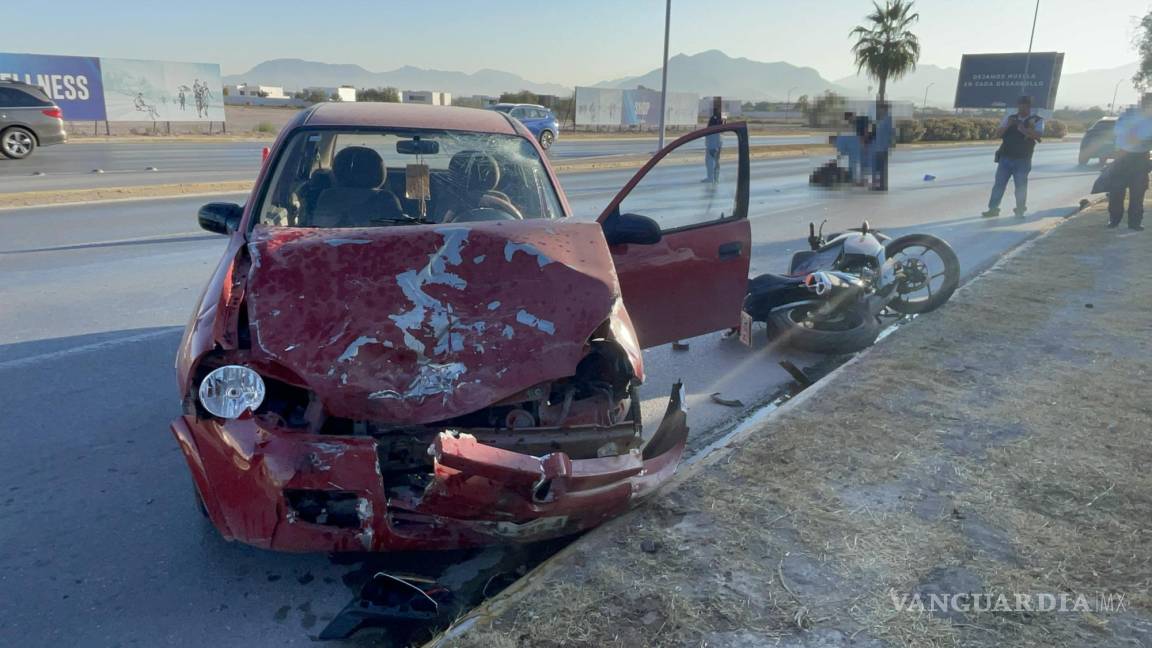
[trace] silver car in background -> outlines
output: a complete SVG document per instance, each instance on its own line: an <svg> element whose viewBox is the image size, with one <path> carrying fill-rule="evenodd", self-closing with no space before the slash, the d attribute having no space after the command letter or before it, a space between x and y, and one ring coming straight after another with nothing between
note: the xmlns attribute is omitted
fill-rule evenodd
<svg viewBox="0 0 1152 648"><path fill-rule="evenodd" d="M62 111L39 87L16 81L0 80L0 156L15 159L27 158L37 147L65 143L67 138L64 127Z"/></svg>

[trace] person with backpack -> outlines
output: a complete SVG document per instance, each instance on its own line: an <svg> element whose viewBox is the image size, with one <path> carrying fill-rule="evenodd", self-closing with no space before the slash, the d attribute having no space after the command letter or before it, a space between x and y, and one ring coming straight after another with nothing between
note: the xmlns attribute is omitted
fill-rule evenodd
<svg viewBox="0 0 1152 648"><path fill-rule="evenodd" d="M1013 213L1019 218L1023 218L1026 211L1028 180L1035 145L1040 142L1044 131L1044 120L1037 115L1032 114L1031 107L1032 101L1029 96L1021 96L1017 104L1017 112L1004 118L996 132L996 137L1001 139L1002 143L996 153L997 170L987 210L981 214L984 218L999 217L999 207L1004 195L1009 178L1014 180L1016 206Z"/></svg>

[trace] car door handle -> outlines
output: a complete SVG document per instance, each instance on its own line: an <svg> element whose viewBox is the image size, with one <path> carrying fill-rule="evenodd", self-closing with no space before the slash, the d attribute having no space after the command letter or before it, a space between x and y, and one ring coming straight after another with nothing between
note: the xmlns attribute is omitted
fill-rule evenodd
<svg viewBox="0 0 1152 648"><path fill-rule="evenodd" d="M740 257L743 249L743 243L739 241L735 241L720 245L718 249L718 255L721 260L736 258Z"/></svg>

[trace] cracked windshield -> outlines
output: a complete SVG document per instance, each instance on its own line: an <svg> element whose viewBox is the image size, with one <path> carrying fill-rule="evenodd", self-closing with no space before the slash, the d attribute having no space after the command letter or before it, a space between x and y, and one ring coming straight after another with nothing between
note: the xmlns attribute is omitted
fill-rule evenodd
<svg viewBox="0 0 1152 648"><path fill-rule="evenodd" d="M1152 648L1152 329L1152 278L1145 218L1152 167L1152 0L786 0L370 3L330 0L312 21L274 1L154 3L59 1L7 5L0 20L0 441L0 646L619 648Z"/></svg>

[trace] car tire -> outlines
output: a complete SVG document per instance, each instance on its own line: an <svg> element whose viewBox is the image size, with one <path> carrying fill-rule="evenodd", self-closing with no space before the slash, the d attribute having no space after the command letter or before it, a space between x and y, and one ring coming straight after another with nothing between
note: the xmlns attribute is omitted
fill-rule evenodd
<svg viewBox="0 0 1152 648"><path fill-rule="evenodd" d="M540 134L538 138L539 143L542 149L549 150L555 141L555 136L553 132L549 130L543 130Z"/></svg>
<svg viewBox="0 0 1152 648"><path fill-rule="evenodd" d="M36 139L32 132L22 127L13 126L0 133L0 152L6 157L12 159L25 159L36 149Z"/></svg>

